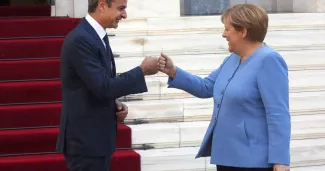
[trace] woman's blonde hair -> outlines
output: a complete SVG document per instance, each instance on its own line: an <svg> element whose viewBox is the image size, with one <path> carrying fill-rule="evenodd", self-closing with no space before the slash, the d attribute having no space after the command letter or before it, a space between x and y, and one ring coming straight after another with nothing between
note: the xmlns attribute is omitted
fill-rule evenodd
<svg viewBox="0 0 325 171"><path fill-rule="evenodd" d="M241 5L236 5L228 9L223 13L221 17L221 21L224 22L224 20L229 18L230 23L234 26L235 29L239 31L245 28L247 29L247 38L251 41L256 41L263 42L265 38L267 32L268 24L268 16L264 9L255 5L251 4L239 4Z"/></svg>

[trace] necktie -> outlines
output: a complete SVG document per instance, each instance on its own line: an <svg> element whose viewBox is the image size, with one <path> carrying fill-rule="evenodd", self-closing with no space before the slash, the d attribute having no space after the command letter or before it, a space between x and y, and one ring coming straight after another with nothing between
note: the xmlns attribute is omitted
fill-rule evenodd
<svg viewBox="0 0 325 171"><path fill-rule="evenodd" d="M105 43L106 47L106 49L111 58L111 62L113 77L116 77L116 70L114 57L109 44L108 35L106 34L103 39Z"/></svg>

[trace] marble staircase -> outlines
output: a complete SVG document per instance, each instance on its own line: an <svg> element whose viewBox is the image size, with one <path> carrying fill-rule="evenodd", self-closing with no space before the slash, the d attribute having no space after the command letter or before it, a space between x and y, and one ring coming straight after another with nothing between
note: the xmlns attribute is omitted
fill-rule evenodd
<svg viewBox="0 0 325 171"><path fill-rule="evenodd" d="M193 96L181 90L175 89L167 88L167 82L168 78L164 77L162 74L154 77L150 77L146 78L148 88L148 92L140 94L131 95L124 97L124 100L130 101L133 100L164 100L168 99L187 98L193 97ZM320 69L315 70L295 70L289 72L289 83L290 93L309 92L325 91L325 80L319 78L325 75L325 71ZM203 78L208 75L203 74L199 74L194 72L191 72Z"/></svg>
<svg viewBox="0 0 325 171"><path fill-rule="evenodd" d="M221 64L225 57L229 56L229 53L204 53L202 50L201 54L191 54L185 55L181 54L175 55L170 55L167 53L165 54L169 55L175 64L176 65L194 74L208 74L215 69ZM323 56L325 52L325 48L321 49L302 49L296 50L290 50L278 51L283 56L287 63L288 67L290 71L301 70L314 70L321 69L319 70L325 69L325 59ZM117 66L118 64L117 72L124 72L140 64L143 59L143 56L139 57L121 57L116 59ZM153 77L161 76L165 75L161 73L157 73L159 74ZM159 51L154 55L159 55L160 53Z"/></svg>
<svg viewBox="0 0 325 171"><path fill-rule="evenodd" d="M113 33L120 37L139 36L152 36L190 34L200 34L219 33L223 32L224 26L220 21L222 17L218 16L183 16L181 17L163 17L159 18L155 17L151 18L140 18L123 20L119 25L119 29L108 29L108 32ZM269 31L288 30L304 30L325 29L325 24L323 20L325 13L310 13L306 15L305 13L293 13L289 14L275 14L269 15Z"/></svg>
<svg viewBox="0 0 325 171"><path fill-rule="evenodd" d="M210 157L201 158L194 160L194 157L198 151L199 147L185 147L181 148L176 148L156 149L144 151L137 151L142 157L142 170L145 171L197 171L215 171L215 165L210 165ZM324 164L325 152L325 138L319 138L317 139L310 139L292 140L291 145L291 171L323 171L325 168Z"/></svg>
<svg viewBox="0 0 325 171"><path fill-rule="evenodd" d="M189 97L189 98L172 99L158 100L149 100L137 101L125 102L129 107L129 111L130 113L127 120L140 120L145 123L177 122L192 121L203 121L210 120L213 108L213 99L203 99L193 98ZM325 114L325 91L317 91L313 92L308 92L290 93L290 111L292 116L304 115Z"/></svg>
<svg viewBox="0 0 325 171"><path fill-rule="evenodd" d="M204 136L204 133L208 127L209 121L196 121L194 122L187 122L161 123L144 124L131 126L133 132L132 137L133 146L136 147L140 146L143 144L152 145L155 149L172 148L195 147L200 146L202 140ZM325 111L321 114L311 115L300 115L292 117L292 140L316 139L321 138L325 138Z"/></svg>
<svg viewBox="0 0 325 171"><path fill-rule="evenodd" d="M110 39L114 53L120 54L121 58L132 57L141 57L149 55L157 56L162 51L170 55L213 54L228 54L228 45L226 40L221 35L221 33L215 32L217 33L195 34L165 35L161 36L135 36L121 37L117 36ZM265 41L268 45L279 51L311 50L325 49L325 29L316 29L314 30L289 30L269 31Z"/></svg>
<svg viewBox="0 0 325 171"><path fill-rule="evenodd" d="M265 41L268 45L276 49L285 59L289 68L290 90L290 110L292 117L292 143L291 150L293 171L323 171L325 167L325 83L325 19L325 13L316 13L314 14L270 14L270 28ZM126 122L131 122L133 147L149 146L153 149L146 150L138 150L142 158L142 171L200 171L215 170L215 166L210 164L209 158L194 159L210 120L213 108L213 100L196 98L181 90L167 88L167 78L164 74L160 73L156 75L146 77L149 92L141 94L130 95L123 98L129 107L129 115ZM108 30L109 33L116 33L115 37L110 38L113 51L121 56L116 59L118 72L124 72L140 64L144 56L149 55L158 56L162 50L171 57L176 65L191 73L204 77L219 66L223 60L229 53L227 49L227 43L222 37L223 26L220 20L220 16L203 16L199 17L186 17L129 19L120 23L120 27L115 30Z"/></svg>

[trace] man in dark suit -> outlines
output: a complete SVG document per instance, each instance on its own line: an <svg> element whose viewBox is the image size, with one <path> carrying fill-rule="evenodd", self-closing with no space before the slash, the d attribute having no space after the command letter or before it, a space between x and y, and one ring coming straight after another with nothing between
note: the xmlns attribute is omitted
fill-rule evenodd
<svg viewBox="0 0 325 171"><path fill-rule="evenodd" d="M157 73L159 69L158 57L146 57L143 61L141 65L129 71L116 76L115 62L113 56L105 29L108 28L117 28L119 20L127 18L126 10L127 0L89 0L88 15L81 22L66 38L62 47L61 64L61 73L63 97L60 129L57 146L57 151L64 154L68 168L72 171L108 171L110 166L110 159L115 149L117 129L117 121L123 121L127 113L127 106L117 101L118 98L126 95L140 93L147 91L144 75L152 75Z"/></svg>

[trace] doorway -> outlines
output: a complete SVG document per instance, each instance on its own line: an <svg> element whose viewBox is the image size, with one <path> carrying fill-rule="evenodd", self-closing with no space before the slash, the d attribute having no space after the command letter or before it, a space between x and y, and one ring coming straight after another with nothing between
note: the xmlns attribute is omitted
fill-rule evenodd
<svg viewBox="0 0 325 171"><path fill-rule="evenodd" d="M20 6L37 5L46 5L50 4L50 1L48 0L22 0L24 1L20 0L0 0L0 6Z"/></svg>
<svg viewBox="0 0 325 171"><path fill-rule="evenodd" d="M1 0L0 2L0 6L6 6L10 5L10 0Z"/></svg>

